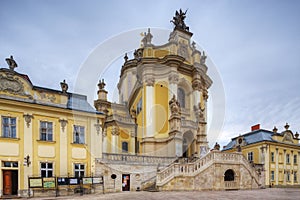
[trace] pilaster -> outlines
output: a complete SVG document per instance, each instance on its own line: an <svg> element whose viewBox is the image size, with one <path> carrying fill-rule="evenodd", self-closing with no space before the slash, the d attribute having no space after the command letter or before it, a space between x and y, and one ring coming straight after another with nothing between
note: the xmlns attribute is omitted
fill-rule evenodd
<svg viewBox="0 0 300 200"><path fill-rule="evenodd" d="M33 162L36 162L32 159L34 159L33 152L34 151L33 146L33 115L29 114L24 114L24 138L24 144L23 157L29 156L31 163L27 163L27 166L23 159L22 162L24 163L22 163L24 171L23 180L24 188L25 190L28 189L28 177L33 175Z"/></svg>
<svg viewBox="0 0 300 200"><path fill-rule="evenodd" d="M59 152L60 150L60 174L63 175L67 175L68 173L68 148L65 148L68 146L67 139L68 127L67 125L68 121L64 119L60 119L59 121L60 125L60 131L59 135L60 139L59 142L60 140L59 148L60 146Z"/></svg>

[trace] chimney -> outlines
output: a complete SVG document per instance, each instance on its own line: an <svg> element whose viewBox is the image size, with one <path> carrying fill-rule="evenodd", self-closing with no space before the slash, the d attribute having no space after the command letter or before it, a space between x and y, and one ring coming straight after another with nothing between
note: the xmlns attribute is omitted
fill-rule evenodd
<svg viewBox="0 0 300 200"><path fill-rule="evenodd" d="M251 127L251 131L259 130L260 128L260 124L257 124Z"/></svg>

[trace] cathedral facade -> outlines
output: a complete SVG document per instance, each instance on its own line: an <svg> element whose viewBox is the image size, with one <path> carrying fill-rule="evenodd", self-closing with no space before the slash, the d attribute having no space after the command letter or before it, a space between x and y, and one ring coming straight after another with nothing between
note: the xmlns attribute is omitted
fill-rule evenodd
<svg viewBox="0 0 300 200"><path fill-rule="evenodd" d="M155 190L168 190L245 189L262 187L262 180L256 171L240 153L221 153L217 143L213 150L209 150L207 138L207 110L208 90L213 82L207 74L206 55L197 49L195 43L191 39L193 34L189 30L184 21L185 13L181 11L176 11L173 21L174 29L170 33L168 41L162 45L156 45L152 43L153 36L150 29L143 34L140 47L134 51L132 60L125 54L118 84L119 96L119 104L108 102L104 79L99 82L98 98L93 102L97 111L105 113L106 117L103 123L103 155L101 159L97 159L97 172L105 178L105 191L122 191L146 189Z"/></svg>
<svg viewBox="0 0 300 200"><path fill-rule="evenodd" d="M107 192L145 190L216 190L260 188L264 186L264 171L253 167L240 152L221 152L218 143L210 151L207 139L207 110L208 90L213 82L207 74L206 54L196 49L195 43L191 41L192 34L184 22L186 12L176 11L173 21L174 28L170 33L168 41L162 45L156 45L152 43L153 36L150 29L143 34L141 45L134 51L132 60L125 54L118 84L119 94L119 103L113 103L108 100L104 79L98 82L98 95L94 102L94 109L88 102L86 96L68 92L68 84L62 81L60 91L33 85L27 75L15 71L17 65L12 56L6 59L10 69L0 69L0 115L1 119L0 146L0 197L10 195L24 196L51 195L65 195L78 192Z"/></svg>

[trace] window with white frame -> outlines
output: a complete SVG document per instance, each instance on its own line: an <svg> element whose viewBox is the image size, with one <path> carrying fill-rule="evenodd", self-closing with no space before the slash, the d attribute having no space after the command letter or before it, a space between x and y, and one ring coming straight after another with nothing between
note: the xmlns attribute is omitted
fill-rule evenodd
<svg viewBox="0 0 300 200"><path fill-rule="evenodd" d="M286 163L289 164L290 162L290 155L288 154L286 154Z"/></svg>
<svg viewBox="0 0 300 200"><path fill-rule="evenodd" d="M16 118L14 117L2 117L2 137L9 138L16 138Z"/></svg>
<svg viewBox="0 0 300 200"><path fill-rule="evenodd" d="M85 173L85 165L84 164L80 164L76 163L75 165L74 163L74 173L75 177L84 177Z"/></svg>
<svg viewBox="0 0 300 200"><path fill-rule="evenodd" d="M274 162L275 161L274 156L274 152L271 152L271 162Z"/></svg>
<svg viewBox="0 0 300 200"><path fill-rule="evenodd" d="M80 144L84 144L85 142L85 128L82 126L74 125L73 138L73 143Z"/></svg>
<svg viewBox="0 0 300 200"><path fill-rule="evenodd" d="M274 181L275 179L275 175L274 171L271 171L271 180Z"/></svg>
<svg viewBox="0 0 300 200"><path fill-rule="evenodd" d="M53 175L53 163L46 162L42 162L40 163L41 165L40 169L41 171L41 177L52 177Z"/></svg>
<svg viewBox="0 0 300 200"><path fill-rule="evenodd" d="M40 140L47 141L53 141L53 123L51 122L41 121L40 124Z"/></svg>
<svg viewBox="0 0 300 200"><path fill-rule="evenodd" d="M248 152L248 156L247 157L249 161L253 161L253 152Z"/></svg>
<svg viewBox="0 0 300 200"><path fill-rule="evenodd" d="M293 158L294 164L297 164L297 155L294 155L294 160Z"/></svg>

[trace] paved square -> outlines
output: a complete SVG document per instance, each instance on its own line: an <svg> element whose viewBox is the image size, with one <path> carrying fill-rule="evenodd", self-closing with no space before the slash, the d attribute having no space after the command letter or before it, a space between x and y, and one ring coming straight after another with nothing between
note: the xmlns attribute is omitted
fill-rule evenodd
<svg viewBox="0 0 300 200"><path fill-rule="evenodd" d="M220 200L243 199L241 200L250 199L257 199L261 200L270 199L292 200L300 199L300 188L266 188L268 189L248 190L222 191L204 191L182 192L143 192L145 191L137 192L126 192L103 194L95 194L85 195L81 196L77 195L65 197L56 197L43 198L44 200L57 199L90 199L88 200L97 199L113 200L122 199L147 200L169 200L167 199L178 200L188 199L197 200L201 199L210 200ZM35 199L40 199L39 197Z"/></svg>

